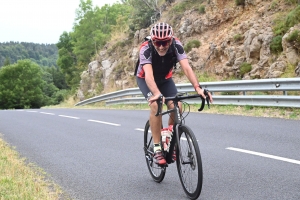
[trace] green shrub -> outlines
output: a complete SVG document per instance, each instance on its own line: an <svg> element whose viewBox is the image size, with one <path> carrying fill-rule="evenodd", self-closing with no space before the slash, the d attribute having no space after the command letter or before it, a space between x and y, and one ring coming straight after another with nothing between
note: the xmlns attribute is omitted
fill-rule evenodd
<svg viewBox="0 0 300 200"><path fill-rule="evenodd" d="M240 5L244 6L245 4L245 0L235 0L235 3L238 7Z"/></svg>
<svg viewBox="0 0 300 200"><path fill-rule="evenodd" d="M277 8L278 6L278 1L276 0L274 0L271 4L269 8L272 10Z"/></svg>
<svg viewBox="0 0 300 200"><path fill-rule="evenodd" d="M272 39L270 46L270 49L272 53L278 54L283 51L282 42L282 36L280 35L276 36Z"/></svg>
<svg viewBox="0 0 300 200"><path fill-rule="evenodd" d="M191 48L196 48L200 47L201 44L200 41L196 40L192 40L188 42L184 47L185 52L187 53L191 51L193 49Z"/></svg>
<svg viewBox="0 0 300 200"><path fill-rule="evenodd" d="M243 38L244 37L240 34L236 34L234 37L234 41L237 42L242 40Z"/></svg>
<svg viewBox="0 0 300 200"><path fill-rule="evenodd" d="M274 20L274 24L273 30L276 36L280 35L284 35L290 28L299 23L300 23L300 5L298 5L295 9L288 13L286 16L280 15Z"/></svg>
<svg viewBox="0 0 300 200"><path fill-rule="evenodd" d="M285 0L286 2L286 4L291 5L299 3L300 4L299 0Z"/></svg>
<svg viewBox="0 0 300 200"><path fill-rule="evenodd" d="M292 42L296 44L296 45L300 45L300 32L299 30L295 30L291 33L290 33L286 39L287 39L287 41L292 43Z"/></svg>
<svg viewBox="0 0 300 200"><path fill-rule="evenodd" d="M240 68L240 72L241 76L242 76L247 73L251 71L252 69L252 65L248 63L245 62L241 64Z"/></svg>
<svg viewBox="0 0 300 200"><path fill-rule="evenodd" d="M284 72L280 77L281 78L288 78L295 77L295 72L296 66L291 65L293 64L288 64Z"/></svg>
<svg viewBox="0 0 300 200"><path fill-rule="evenodd" d="M171 12L169 13L173 13L170 15L182 16L185 11L190 9L193 8L198 8L194 5L198 5L197 6L204 2L204 0L184 0L186 1L182 1L175 5L171 8Z"/></svg>
<svg viewBox="0 0 300 200"><path fill-rule="evenodd" d="M199 9L199 13L202 14L206 13L205 12L205 6L204 5L200 5Z"/></svg>
<svg viewBox="0 0 300 200"><path fill-rule="evenodd" d="M197 78L199 81L200 82L210 82L217 81L217 79L213 76L209 74L206 72L198 74L197 73Z"/></svg>

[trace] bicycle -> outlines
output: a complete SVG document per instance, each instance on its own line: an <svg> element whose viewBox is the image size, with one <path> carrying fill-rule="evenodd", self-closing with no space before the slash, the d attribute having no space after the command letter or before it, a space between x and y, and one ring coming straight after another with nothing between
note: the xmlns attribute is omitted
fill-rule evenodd
<svg viewBox="0 0 300 200"><path fill-rule="evenodd" d="M174 112L175 116L173 128L173 133L170 139L168 146L168 151L162 150L167 163L165 166L159 166L153 162L153 154L154 156L152 136L150 129L149 120L147 122L145 126L144 133L144 149L147 166L150 173L154 181L160 183L164 179L166 171L166 167L170 164L174 162L172 158L174 149L175 147L176 155L176 161L178 174L184 191L190 199L197 199L200 195L202 188L203 177L202 164L200 152L197 140L193 132L189 127L184 124L184 118L189 114L189 110L185 117L183 117L184 110L181 114L180 112L179 103L180 102L190 105L182 101L185 99L197 98L201 97L202 101L201 105L198 111L202 111L205 104L205 99L209 109L209 103L208 90L204 90L204 94L206 95L206 99L197 94L196 95L178 94L174 97L165 97L166 100L172 100L175 108L163 112L161 111L162 105L162 96L158 101L158 110L155 116L168 114Z"/></svg>

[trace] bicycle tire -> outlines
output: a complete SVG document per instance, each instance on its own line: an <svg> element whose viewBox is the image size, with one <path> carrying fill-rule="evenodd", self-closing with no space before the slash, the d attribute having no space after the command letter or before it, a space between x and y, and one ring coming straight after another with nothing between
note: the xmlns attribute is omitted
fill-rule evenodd
<svg viewBox="0 0 300 200"><path fill-rule="evenodd" d="M195 135L189 127L185 125L181 125L178 127L179 135L179 145L177 145L176 154L177 159L176 160L178 174L183 188L185 192L190 199L197 199L200 195L202 189L203 179L203 172L202 165L201 156L198 144Z"/></svg>
<svg viewBox="0 0 300 200"><path fill-rule="evenodd" d="M164 179L166 170L166 167L161 167L154 163L153 160L154 151L153 150L153 146L152 133L151 135L149 120L148 120L145 126L144 133L144 148L146 161L148 170L149 170L150 174L154 181L159 183Z"/></svg>

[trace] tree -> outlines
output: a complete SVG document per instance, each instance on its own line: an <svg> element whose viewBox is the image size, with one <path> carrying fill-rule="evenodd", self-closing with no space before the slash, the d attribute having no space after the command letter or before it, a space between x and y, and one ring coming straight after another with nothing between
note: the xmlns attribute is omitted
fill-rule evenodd
<svg viewBox="0 0 300 200"><path fill-rule="evenodd" d="M66 81L69 86L71 86L71 81L74 75L75 68L77 61L77 59L73 52L73 47L71 33L63 32L63 33L60 37L59 42L56 44L58 49L58 54L59 56L57 60L57 64L61 70L64 75L65 75Z"/></svg>
<svg viewBox="0 0 300 200"><path fill-rule="evenodd" d="M45 84L42 78L42 74L41 69L37 64L29 60L19 60L16 64L5 66L0 69L0 109L9 109L16 108L14 109L31 108L39 108L44 105L44 95L42 90Z"/></svg>
<svg viewBox="0 0 300 200"><path fill-rule="evenodd" d="M7 66L11 64L10 61L10 60L7 56L4 62L4 66Z"/></svg>
<svg viewBox="0 0 300 200"><path fill-rule="evenodd" d="M158 20L161 14L161 12L159 8L158 9L158 4L157 0L128 0L128 4L134 8L132 13L131 24L129 25L131 30L134 31L144 28L148 27L152 22L151 19L156 18L154 19Z"/></svg>

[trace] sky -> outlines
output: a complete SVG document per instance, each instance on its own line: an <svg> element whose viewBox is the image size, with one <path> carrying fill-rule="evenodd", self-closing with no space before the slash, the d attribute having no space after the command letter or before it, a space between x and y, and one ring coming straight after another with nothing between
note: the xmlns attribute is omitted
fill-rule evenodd
<svg viewBox="0 0 300 200"><path fill-rule="evenodd" d="M0 0L0 42L7 42L11 41L18 42L30 42L44 44L53 44L58 42L60 36L64 31L71 32L75 18L75 12L78 7L79 9L80 0ZM106 4L112 5L112 4L121 1L115 0L92 0L94 6L102 7Z"/></svg>

